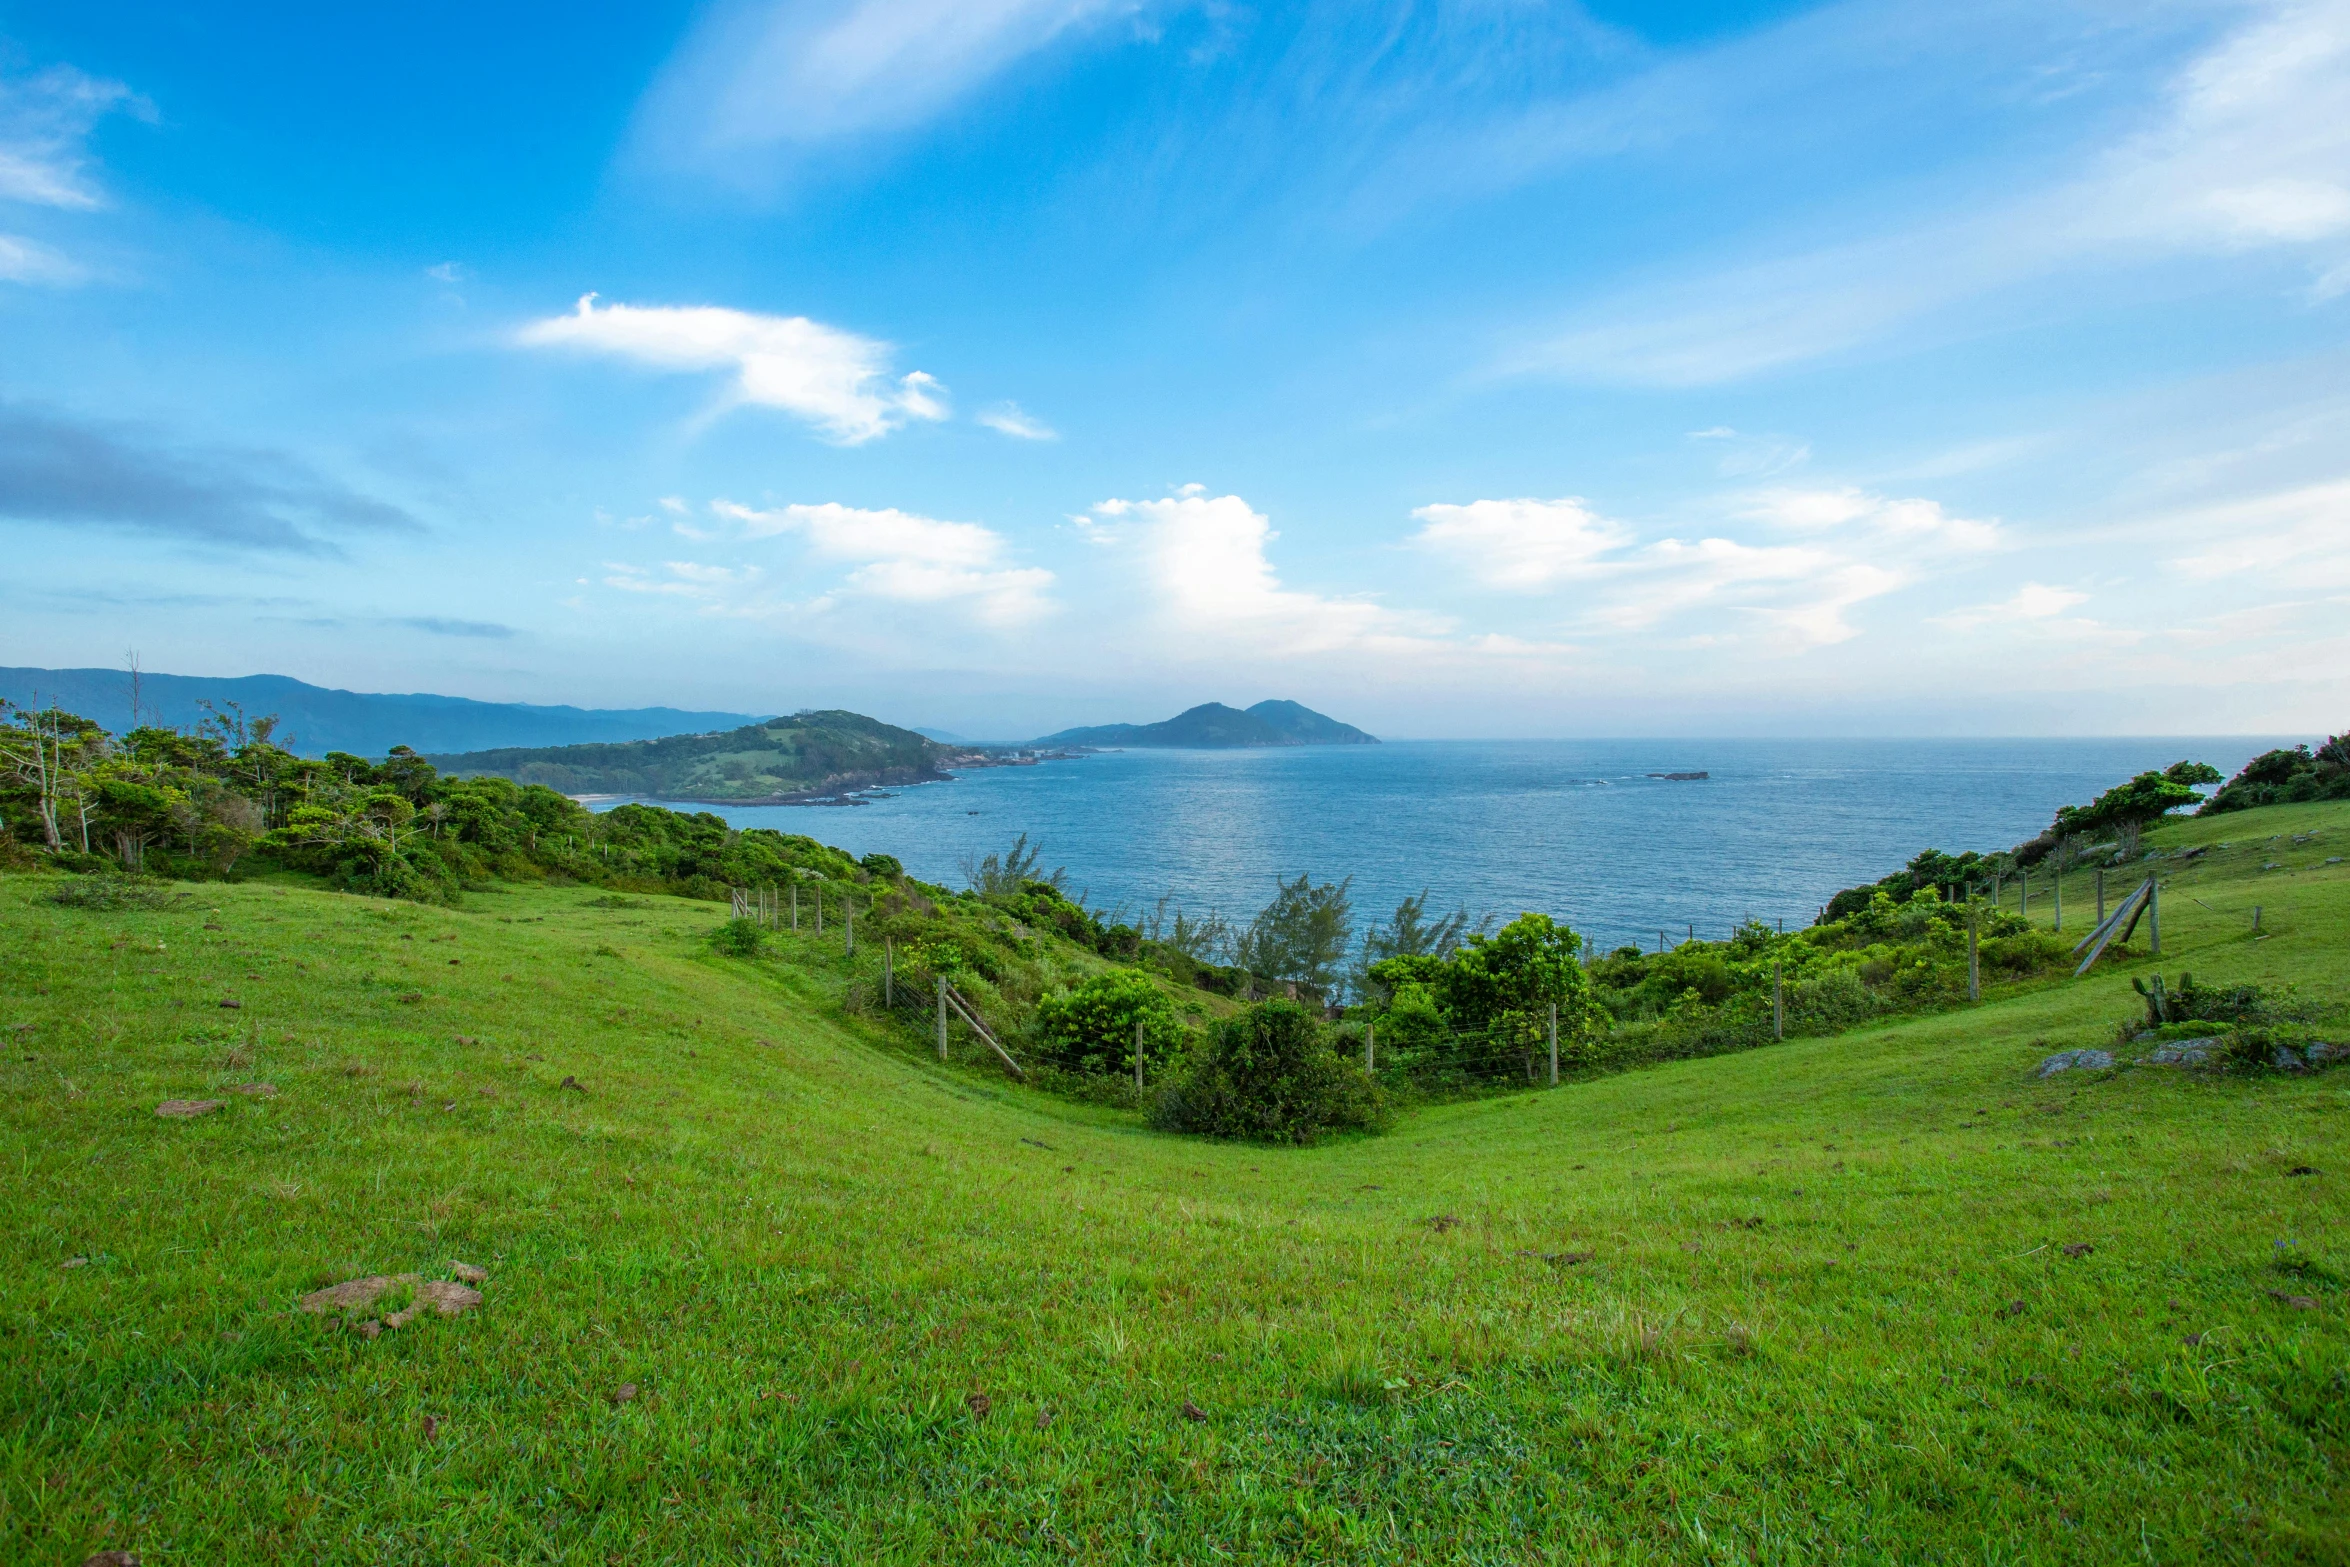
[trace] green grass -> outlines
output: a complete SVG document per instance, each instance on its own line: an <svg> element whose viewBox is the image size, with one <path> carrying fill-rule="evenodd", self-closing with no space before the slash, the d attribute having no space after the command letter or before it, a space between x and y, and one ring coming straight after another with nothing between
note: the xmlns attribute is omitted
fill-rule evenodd
<svg viewBox="0 0 2350 1567"><path fill-rule="evenodd" d="M2228 1079L2149 1070L2036 1082L2030 1068L2054 1049L2110 1043L2145 958L1966 1012L1411 1114L1391 1135L1296 1151L1187 1142L935 1061L836 1012L840 966L803 939L789 961L748 964L708 953L718 908L658 898L595 908L593 890L499 890L448 912L266 884L194 887L174 910L94 912L40 902L50 878L0 879L0 1559L65 1564L113 1547L159 1562L1348 1561L2349 1561L2350 1074ZM2350 807L2307 805L2166 826L2150 844L2255 843L2181 863L2163 905L2164 971L2280 987L2338 1019L2350 997L2350 868L2317 863L2350 839ZM491 1270L482 1310L365 1339L292 1309L303 1291L370 1272L442 1276L460 1258ZM159 1100L226 1098L203 1120L158 1121ZM2268 836L2323 833L2280 856Z"/></svg>

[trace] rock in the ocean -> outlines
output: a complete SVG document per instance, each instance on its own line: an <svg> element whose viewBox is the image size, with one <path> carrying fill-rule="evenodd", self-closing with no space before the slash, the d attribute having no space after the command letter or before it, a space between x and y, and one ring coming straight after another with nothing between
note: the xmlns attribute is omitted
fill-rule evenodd
<svg viewBox="0 0 2350 1567"><path fill-rule="evenodd" d="M2037 1077L2046 1078L2068 1070L2108 1070L2115 1064L2111 1052L2097 1049L2080 1049L2058 1053L2044 1060L2037 1069Z"/></svg>

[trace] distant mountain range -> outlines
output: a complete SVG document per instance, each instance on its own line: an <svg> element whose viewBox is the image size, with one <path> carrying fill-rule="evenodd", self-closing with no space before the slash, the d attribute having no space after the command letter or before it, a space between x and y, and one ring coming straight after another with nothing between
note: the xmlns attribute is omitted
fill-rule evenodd
<svg viewBox="0 0 2350 1567"><path fill-rule="evenodd" d="M632 795L677 802L748 804L784 803L880 785L916 783L945 777L939 764L957 751L918 734L851 712L829 709L772 719L722 731L608 743L428 755L427 759L444 772L462 775L494 775L547 786L572 795Z"/></svg>
<svg viewBox="0 0 2350 1567"><path fill-rule="evenodd" d="M140 681L142 722L189 727L205 716L198 702L237 703L248 717L279 715L278 743L306 756L338 750L375 757L402 743L422 752L458 752L484 748L623 741L735 728L758 721L756 715L654 708L607 710L485 702L431 694L372 694L322 688L276 674L223 679L148 673ZM121 669L0 668L0 698L23 705L56 705L94 720L118 733L131 727L129 675Z"/></svg>
<svg viewBox="0 0 2350 1567"><path fill-rule="evenodd" d="M1038 739L1037 746L1229 748L1272 746L1378 744L1377 737L1289 700L1265 700L1244 710L1213 702L1194 707L1168 720L1145 725L1116 724L1074 728Z"/></svg>

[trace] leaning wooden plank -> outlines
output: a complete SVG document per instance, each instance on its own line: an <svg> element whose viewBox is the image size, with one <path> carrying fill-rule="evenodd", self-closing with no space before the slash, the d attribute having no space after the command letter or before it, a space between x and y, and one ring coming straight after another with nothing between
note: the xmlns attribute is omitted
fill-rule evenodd
<svg viewBox="0 0 2350 1567"><path fill-rule="evenodd" d="M949 1002L963 1019L998 1055L1015 1075L1024 1079L1025 1073L1018 1063L1005 1049L959 994L950 987L946 993Z"/></svg>
<svg viewBox="0 0 2350 1567"><path fill-rule="evenodd" d="M2150 880L2126 896L2102 929L2104 934L2076 970L2076 977L2083 975L2094 965L2114 936L2123 916L2141 904L2150 893L2152 884ZM2134 917L2130 923L2134 929Z"/></svg>
<svg viewBox="0 0 2350 1567"><path fill-rule="evenodd" d="M2119 921L2127 911L2128 900L2126 896L2119 905L2101 919L2097 925L2074 946L2072 953L2077 955L2108 933Z"/></svg>
<svg viewBox="0 0 2350 1567"><path fill-rule="evenodd" d="M2154 879L2150 877L2138 890L2139 897L2136 908L2120 938L2125 945L2134 933L2140 919L2151 905L2154 894Z"/></svg>

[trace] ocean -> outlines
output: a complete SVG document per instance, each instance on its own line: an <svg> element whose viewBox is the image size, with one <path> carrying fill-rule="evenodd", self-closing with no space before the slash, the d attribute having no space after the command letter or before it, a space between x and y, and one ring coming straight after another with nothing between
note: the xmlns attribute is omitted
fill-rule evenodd
<svg viewBox="0 0 2350 1567"><path fill-rule="evenodd" d="M1431 908L1510 918L1525 910L1547 911L1608 948L1698 936L1717 940L1746 917L1804 925L1836 890L1891 873L1923 848L2000 850L2035 835L2063 804L2080 803L2137 772L2191 757L2230 773L2276 741L2229 739L1964 740L1442 741L1230 751L1131 750L969 773L855 806L677 806L715 811L734 825L807 834L857 854L889 852L921 879L961 887L965 859L1004 849L1023 831L1092 908L1133 920L1160 904L1243 919L1272 898L1276 877L1350 878L1358 924L1384 919L1402 898L1427 891ZM1651 774L1700 771L1703 780L1667 780Z"/></svg>

